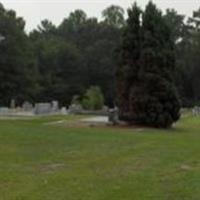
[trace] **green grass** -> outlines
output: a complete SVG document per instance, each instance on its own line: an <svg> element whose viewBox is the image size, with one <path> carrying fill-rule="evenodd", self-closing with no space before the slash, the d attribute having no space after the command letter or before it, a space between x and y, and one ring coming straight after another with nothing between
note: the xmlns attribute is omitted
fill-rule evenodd
<svg viewBox="0 0 200 200"><path fill-rule="evenodd" d="M51 125L46 123L54 121L63 120L62 115L42 118L25 120L0 120L0 200L200 200L200 118L188 117L184 118L171 130L113 128L70 128L64 125ZM71 117L65 117L64 120L73 120L80 117L73 116Z"/></svg>

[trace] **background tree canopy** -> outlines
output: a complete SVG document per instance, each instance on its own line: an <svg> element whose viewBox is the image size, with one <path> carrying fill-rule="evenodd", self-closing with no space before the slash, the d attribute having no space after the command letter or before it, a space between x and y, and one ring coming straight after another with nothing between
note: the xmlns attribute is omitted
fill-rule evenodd
<svg viewBox="0 0 200 200"><path fill-rule="evenodd" d="M102 11L102 20L100 21L96 18L88 18L86 13L81 10L74 11L57 26L48 20L43 20L39 26L29 34L24 31L25 21L21 18L16 16L14 11L5 9L0 3L0 35L6 39L0 41L0 106L10 105L11 99L15 99L19 105L24 101L42 101L59 100L62 104L69 105L74 95L84 95L89 86L96 85L100 87L105 97L105 104L112 104L115 100L116 94L115 87L116 83L115 78L118 60L118 47L120 46L122 34L128 23L125 19L125 12L121 7L113 5ZM194 11L194 15L187 20L185 16L179 14L174 10L167 10L163 17L172 32L171 36L174 44L175 56L175 72L174 79L184 106L191 106L200 102L200 86L199 82L200 70L200 60L199 56L200 46L200 10ZM130 44L127 43L127 48L134 48L134 55L129 62L136 62L138 54L137 49L139 39L137 33L139 27L133 27L135 35L131 36L135 42ZM129 79L134 78L134 73L127 73ZM135 15L141 11L136 11L131 15ZM147 43L151 41L145 35Z"/></svg>

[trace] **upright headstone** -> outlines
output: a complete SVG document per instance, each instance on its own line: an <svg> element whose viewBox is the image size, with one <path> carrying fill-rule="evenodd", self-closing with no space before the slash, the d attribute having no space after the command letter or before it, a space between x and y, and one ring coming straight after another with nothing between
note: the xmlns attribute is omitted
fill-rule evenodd
<svg viewBox="0 0 200 200"><path fill-rule="evenodd" d="M195 106L192 111L193 115L195 116L199 116L200 114L200 107L196 106Z"/></svg>
<svg viewBox="0 0 200 200"><path fill-rule="evenodd" d="M61 112L62 115L64 115L68 114L66 107L62 107L60 112Z"/></svg>
<svg viewBox="0 0 200 200"><path fill-rule="evenodd" d="M9 114L10 110L8 107L0 107L0 115L3 116Z"/></svg>
<svg viewBox="0 0 200 200"><path fill-rule="evenodd" d="M32 111L33 110L33 106L30 102L26 101L25 101L22 106L22 109L25 111Z"/></svg>
<svg viewBox="0 0 200 200"><path fill-rule="evenodd" d="M57 101L52 101L52 112L57 112L59 109L59 102Z"/></svg>
<svg viewBox="0 0 200 200"><path fill-rule="evenodd" d="M40 114L42 115L43 114L50 114L52 111L52 107L51 103L37 103L35 106L35 114L41 115Z"/></svg>
<svg viewBox="0 0 200 200"><path fill-rule="evenodd" d="M80 113L81 113L83 109L81 105L77 104L72 104L69 108L69 112L73 114Z"/></svg>
<svg viewBox="0 0 200 200"><path fill-rule="evenodd" d="M16 100L12 99L10 104L10 108L13 109L15 109L16 108L15 101Z"/></svg>
<svg viewBox="0 0 200 200"><path fill-rule="evenodd" d="M109 112L109 116L108 119L109 117L109 122L113 125L117 125L119 123L118 108L117 107L109 109L108 114Z"/></svg>

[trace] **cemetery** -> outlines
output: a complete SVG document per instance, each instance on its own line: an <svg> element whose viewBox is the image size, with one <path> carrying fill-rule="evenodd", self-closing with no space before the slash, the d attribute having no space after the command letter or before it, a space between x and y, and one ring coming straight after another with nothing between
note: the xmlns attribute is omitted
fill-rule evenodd
<svg viewBox="0 0 200 200"><path fill-rule="evenodd" d="M146 4L142 6L136 2L129 6L126 13L122 7L115 5L111 5L103 10L101 18L88 16L83 10L77 9L71 12L56 24L47 19L41 21L37 27L27 32L25 19L0 3L0 200L200 200L200 194L200 80L200 61L199 57L200 43L200 9L195 11L192 16L185 16L173 9L158 8L154 1L141 1ZM41 12L49 11L52 16L56 15L56 6L64 7L67 1L59 2L52 0L52 2L37 2L28 6L41 5L36 8L47 6ZM100 8L106 1L101 2L87 1L79 5L94 5ZM20 8L24 9L28 7L24 2L20 2ZM66 6L72 9L72 2ZM95 8L87 7L95 12ZM54 5L48 11L47 7Z"/></svg>

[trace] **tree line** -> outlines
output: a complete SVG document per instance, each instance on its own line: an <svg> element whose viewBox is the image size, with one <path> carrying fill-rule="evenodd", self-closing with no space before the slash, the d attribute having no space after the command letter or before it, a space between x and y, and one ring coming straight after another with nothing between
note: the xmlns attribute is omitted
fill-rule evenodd
<svg viewBox="0 0 200 200"><path fill-rule="evenodd" d="M128 22L125 18L125 12L120 6L111 6L105 9L102 13L102 20L100 21L96 18L89 18L84 11L80 10L74 11L57 26L48 20L43 20L39 26L29 33L25 33L25 22L23 18L17 17L15 11L7 9L0 3L0 105L9 105L12 98L20 105L24 101L36 102L57 100L68 106L75 95L83 95L90 86L99 86L103 92L106 105L112 104L116 98L116 80L117 66L120 61L120 49L123 34ZM168 9L163 15L164 20L171 31L171 42L173 43L175 55L174 59L175 67L173 77L179 93L183 106L191 106L198 103L200 99L200 60L199 56L200 46L200 10L195 11L192 17L188 18L178 13L173 9ZM138 41L136 36L135 43Z"/></svg>

